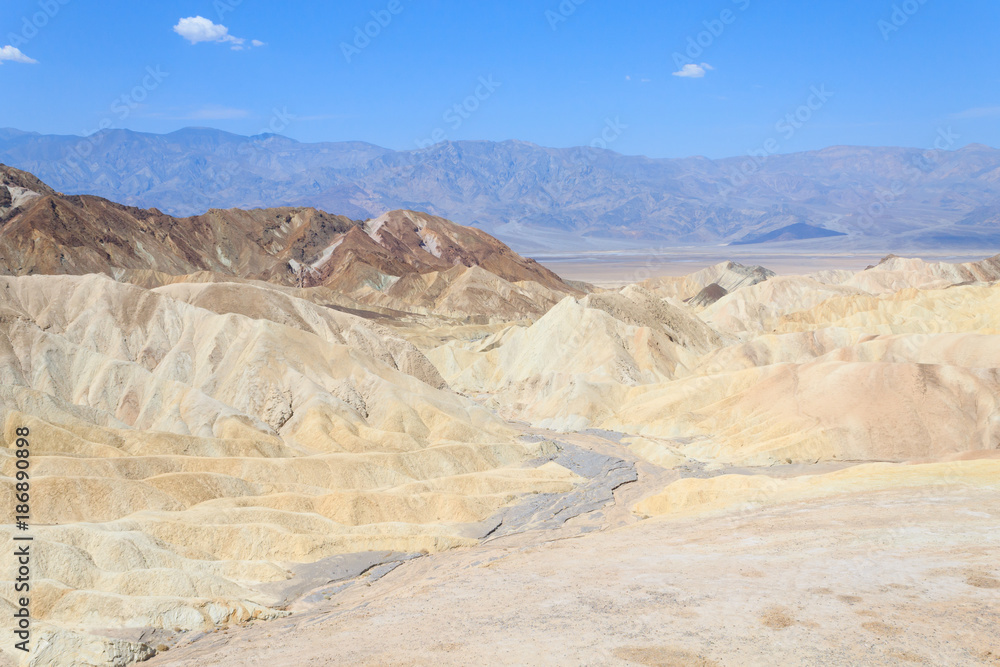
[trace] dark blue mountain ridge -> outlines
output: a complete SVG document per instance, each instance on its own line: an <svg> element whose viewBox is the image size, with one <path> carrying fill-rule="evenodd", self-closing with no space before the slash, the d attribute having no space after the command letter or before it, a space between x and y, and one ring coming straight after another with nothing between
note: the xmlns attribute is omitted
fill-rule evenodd
<svg viewBox="0 0 1000 667"><path fill-rule="evenodd" d="M832 248L911 249L942 246L991 249L1000 235L1000 150L976 143L951 152L910 148L837 146L821 150L760 158L740 157L715 160L702 157L655 159L588 147L548 148L519 140L445 142L420 150L395 151L361 141L306 143L272 133L248 137L210 128L186 128L164 135L112 129L86 137L34 133L0 128L0 162L31 172L65 194L93 194L134 206L153 207L174 215L193 215L212 208L310 206L354 218L368 218L396 208L420 210L484 229L520 249L718 245L755 239L762 243L823 244ZM830 234L803 233L815 227Z"/></svg>

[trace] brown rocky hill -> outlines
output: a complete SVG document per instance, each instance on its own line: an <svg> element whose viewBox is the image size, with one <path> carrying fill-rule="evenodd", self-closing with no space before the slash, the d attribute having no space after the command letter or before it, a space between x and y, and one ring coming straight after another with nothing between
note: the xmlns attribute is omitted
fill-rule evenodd
<svg viewBox="0 0 1000 667"><path fill-rule="evenodd" d="M407 310L444 311L448 314L501 313L505 316L528 315L578 291L535 261L522 257L487 233L420 212L394 210L366 223L306 207L211 210L201 215L179 218L151 209L124 206L96 196L59 194L27 172L0 165L0 275L103 273L125 279L138 270L178 277L207 271L219 277L258 280L298 287L328 287L368 304Z"/></svg>

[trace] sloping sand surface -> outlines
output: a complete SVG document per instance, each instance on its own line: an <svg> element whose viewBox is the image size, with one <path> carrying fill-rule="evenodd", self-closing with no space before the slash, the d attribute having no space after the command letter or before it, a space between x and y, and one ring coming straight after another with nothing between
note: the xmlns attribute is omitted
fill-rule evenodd
<svg viewBox="0 0 1000 667"><path fill-rule="evenodd" d="M997 488L980 481L832 495L825 498L686 518L666 516L617 529L539 544L501 541L409 562L368 586L358 586L287 619L217 634L173 648L150 665L467 665L471 664L752 666L781 665L995 665L1000 648L994 629L1000 618L996 603L1000 574L993 556L999 547Z"/></svg>
<svg viewBox="0 0 1000 667"><path fill-rule="evenodd" d="M996 664L995 562L1000 470L1000 289L996 260L950 266L891 257L865 271L778 277L763 268L724 263L688 276L584 293L478 235L427 217L400 214L353 226L337 247L310 247L324 284L301 288L205 271L182 276L136 267L109 275L0 277L0 427L9 445L18 426L31 428L34 651L4 658L32 665L125 665L158 654L152 664L809 664ZM0 449L0 501L14 505L14 452ZM13 611L14 581L2 581L0 610ZM450 256L481 259L492 268L447 263ZM420 270L401 270L395 251Z"/></svg>

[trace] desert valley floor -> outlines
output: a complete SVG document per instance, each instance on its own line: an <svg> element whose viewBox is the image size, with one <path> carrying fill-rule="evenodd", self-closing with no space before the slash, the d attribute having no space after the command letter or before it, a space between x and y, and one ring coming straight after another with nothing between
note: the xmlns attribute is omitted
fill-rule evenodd
<svg viewBox="0 0 1000 667"><path fill-rule="evenodd" d="M26 659L4 646L3 661L35 665L448 665L1000 665L1000 256L968 262L933 262L889 256L858 270L823 267L793 274L725 261L681 275L657 275L601 287L562 277L479 231L408 210L360 222L306 208L215 210L188 219L53 191L29 174L5 168L0 223L0 419L7 444L22 426L32 433L33 653ZM13 503L15 456L2 449L0 494ZM2 581L0 603L9 617L17 600L13 581Z"/></svg>

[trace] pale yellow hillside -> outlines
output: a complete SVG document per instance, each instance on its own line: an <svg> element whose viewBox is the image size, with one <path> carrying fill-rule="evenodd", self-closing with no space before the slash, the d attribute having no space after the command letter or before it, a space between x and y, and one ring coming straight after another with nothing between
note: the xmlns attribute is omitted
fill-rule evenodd
<svg viewBox="0 0 1000 667"><path fill-rule="evenodd" d="M1000 459L981 459L977 460L908 465L881 463L859 465L831 473L782 479L762 474L756 475L731 474L707 478L684 478L669 485L660 493L644 499L636 505L635 511L650 516L667 515L675 517L736 509L757 510L770 505L812 500L846 494L907 488L934 488L949 491L956 487L974 487L1000 490Z"/></svg>
<svg viewBox="0 0 1000 667"><path fill-rule="evenodd" d="M275 617L277 600L254 589L251 584L288 579L287 565L358 551L430 552L475 543L473 527L525 493L570 491L577 477L557 465L524 468L523 463L553 451L551 443L521 441L516 431L481 406L449 390L422 352L384 327L259 286L215 283L170 285L152 291L93 275L0 278L0 419L5 443L12 443L17 427L31 428L32 518L36 549L45 555L33 563L33 614L43 627L69 633L60 639L72 645L88 629L129 626L197 630L230 620ZM15 461L11 448L0 450L0 499L13 506ZM13 582L0 583L0 599L15 600ZM97 642L95 656L114 645Z"/></svg>

